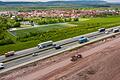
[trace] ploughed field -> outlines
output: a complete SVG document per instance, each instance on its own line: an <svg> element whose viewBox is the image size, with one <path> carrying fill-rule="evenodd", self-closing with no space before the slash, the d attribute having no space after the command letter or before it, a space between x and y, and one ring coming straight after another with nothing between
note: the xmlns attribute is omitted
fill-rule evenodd
<svg viewBox="0 0 120 80"><path fill-rule="evenodd" d="M31 28L26 30L18 30L12 33L17 36L12 36L10 33L6 32L6 36L13 40L13 43L11 44L4 45L0 46L0 54L4 54L6 52L14 50L15 51L21 50L29 48L34 47L38 44L42 42L48 41L50 40L57 41L73 37L80 35L86 34L92 32L97 31L98 29L103 27L108 28L116 26L119 26L120 24L120 17L118 16L114 17L98 18L81 19L80 21L75 22L71 22L59 24L48 25L35 28Z"/></svg>
<svg viewBox="0 0 120 80"><path fill-rule="evenodd" d="M119 80L120 78L120 42L120 35L119 35L115 38L109 38L104 41L100 41L96 43L91 44L74 50L65 52L61 54L51 57L47 59L36 62L11 71L6 73L2 75L0 75L0 80ZM87 53L88 55L88 51L89 53L93 53L92 55L85 58L82 58L74 62L72 62L70 61L71 57L72 56L78 53L84 53L83 55Z"/></svg>

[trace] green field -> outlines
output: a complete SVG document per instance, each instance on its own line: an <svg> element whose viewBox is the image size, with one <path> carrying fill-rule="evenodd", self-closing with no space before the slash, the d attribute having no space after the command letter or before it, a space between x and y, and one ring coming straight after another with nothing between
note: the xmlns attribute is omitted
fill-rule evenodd
<svg viewBox="0 0 120 80"><path fill-rule="evenodd" d="M76 22L71 22L67 23L67 27L66 24L62 25L56 25L56 23L53 27L53 25L46 26L42 26L37 28L33 28L25 30L20 30L15 32L17 33L16 37L11 36L11 38L15 40L15 44L11 44L2 46L0 46L0 54L3 54L8 51L14 50L16 51L29 48L36 46L38 43L50 40L56 41L72 37L80 35L85 34L96 31L100 28L105 27L103 28L108 28L120 25L120 18L118 15L117 17L113 17L99 18L91 18L88 20ZM8 33L10 37L10 35L8 32L7 35Z"/></svg>
<svg viewBox="0 0 120 80"><path fill-rule="evenodd" d="M46 32L58 29L64 29L62 28L73 27L77 25L65 23L56 23L56 24L42 25L37 26L39 27L30 28L22 30L20 30L12 31L13 35L15 32L17 37L18 36L21 37L31 32L35 32L33 33L38 32Z"/></svg>

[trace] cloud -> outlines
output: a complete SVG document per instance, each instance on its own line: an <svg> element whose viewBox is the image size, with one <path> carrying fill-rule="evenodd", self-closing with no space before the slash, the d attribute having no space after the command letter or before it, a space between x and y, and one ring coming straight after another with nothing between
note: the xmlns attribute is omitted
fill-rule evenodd
<svg viewBox="0 0 120 80"><path fill-rule="evenodd" d="M120 2L120 0L107 0L105 1L114 2Z"/></svg>

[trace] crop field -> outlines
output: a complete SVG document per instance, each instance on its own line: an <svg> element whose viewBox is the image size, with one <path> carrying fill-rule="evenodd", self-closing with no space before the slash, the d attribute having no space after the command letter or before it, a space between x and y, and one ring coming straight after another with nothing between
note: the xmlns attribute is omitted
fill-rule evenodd
<svg viewBox="0 0 120 80"><path fill-rule="evenodd" d="M16 31L16 39L15 44L11 44L2 46L0 46L0 54L3 54L8 51L13 50L17 51L20 50L30 48L35 46L39 43L50 40L57 41L76 36L85 34L96 31L100 28L108 28L118 26L120 25L120 18L119 16L115 16L115 17L98 18L91 18L88 20L80 21L76 22L72 22L61 24L63 25L59 24L54 24L54 25L52 24L48 26L48 25L35 28L32 28L24 30L20 30Z"/></svg>
<svg viewBox="0 0 120 80"><path fill-rule="evenodd" d="M72 27L77 26L75 24L61 23L57 23L55 24L41 25L40 25L37 27L31 28L27 28L22 30L21 28L21 30L11 31L14 35L18 36L21 37L31 32L35 33L36 32L48 32L53 30L67 28L68 27ZM14 33L15 33L16 34L14 34Z"/></svg>

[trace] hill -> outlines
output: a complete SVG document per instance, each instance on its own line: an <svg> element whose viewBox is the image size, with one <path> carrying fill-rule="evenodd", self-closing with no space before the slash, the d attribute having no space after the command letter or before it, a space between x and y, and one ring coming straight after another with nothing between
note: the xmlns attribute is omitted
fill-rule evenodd
<svg viewBox="0 0 120 80"><path fill-rule="evenodd" d="M70 1L56 1L42 2L0 2L0 6L66 6L71 5L75 6L84 5L105 5L107 2L99 0L74 0Z"/></svg>

